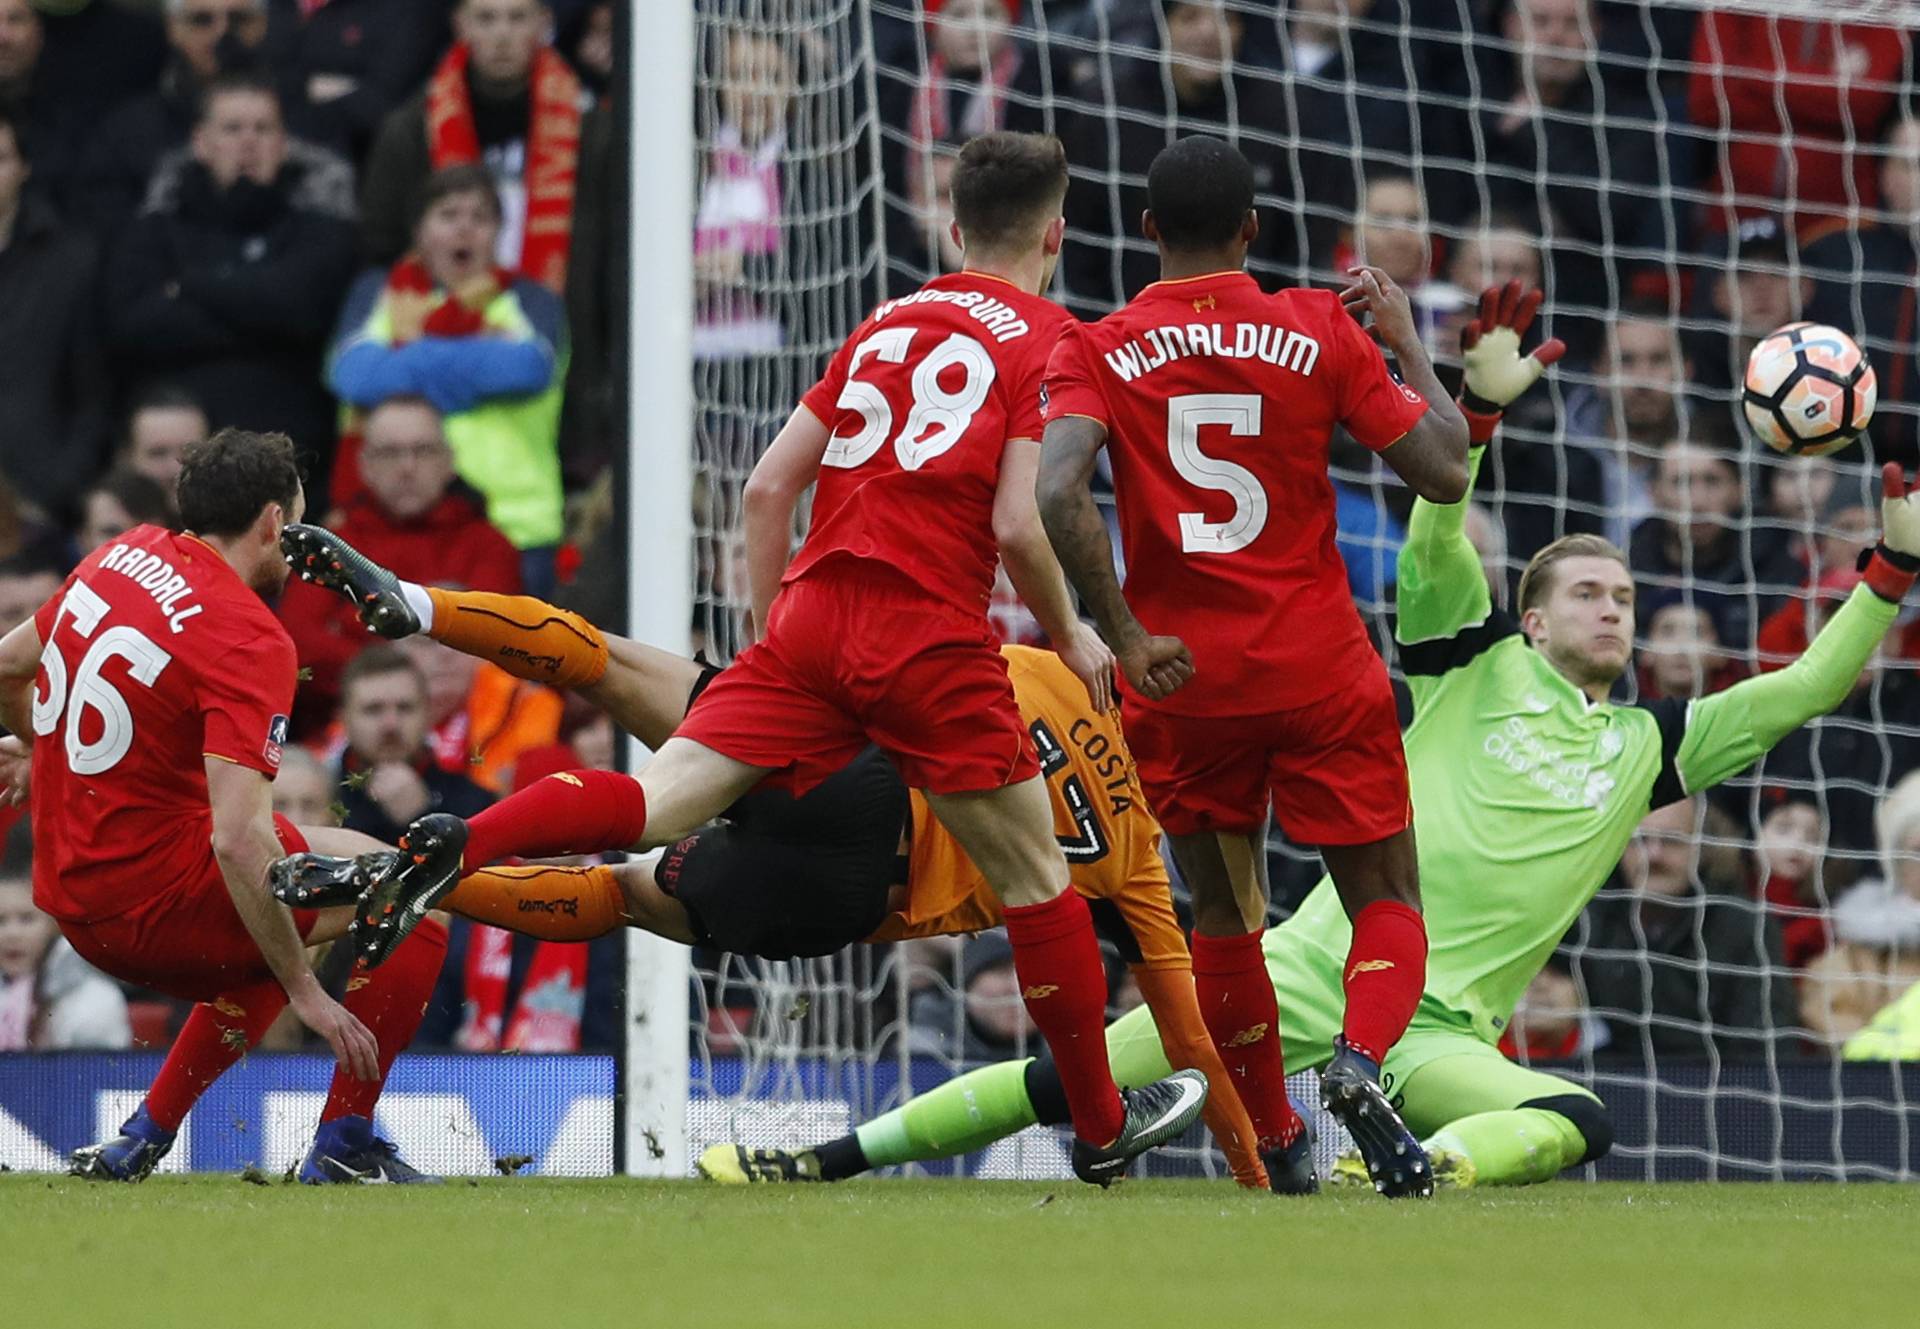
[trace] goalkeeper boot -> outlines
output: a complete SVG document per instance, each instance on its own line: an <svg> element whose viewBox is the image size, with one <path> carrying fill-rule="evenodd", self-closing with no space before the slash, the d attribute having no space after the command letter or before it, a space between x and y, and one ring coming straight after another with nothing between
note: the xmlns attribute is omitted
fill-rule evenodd
<svg viewBox="0 0 1920 1329"><path fill-rule="evenodd" d="M696 1164L698 1173L707 1181L730 1186L765 1184L824 1182L818 1158L811 1150L796 1153L775 1149L752 1149L736 1144L715 1144L704 1150Z"/></svg>
<svg viewBox="0 0 1920 1329"><path fill-rule="evenodd" d="M109 1141L76 1149L69 1157L69 1175L95 1181L138 1182L144 1180L171 1150L176 1133L160 1129L151 1119L143 1103L122 1126L120 1135Z"/></svg>
<svg viewBox="0 0 1920 1329"><path fill-rule="evenodd" d="M439 1184L442 1179L421 1172L400 1159L394 1144L374 1134L369 1118L351 1115L320 1123L311 1150L299 1169L298 1180L303 1184Z"/></svg>
<svg viewBox="0 0 1920 1329"><path fill-rule="evenodd" d="M301 579L344 596L354 604L364 625L383 638L395 640L420 632L420 620L402 594L400 581L395 574L364 556L339 536L321 526L293 523L283 527L281 542L282 557Z"/></svg>
<svg viewBox="0 0 1920 1329"><path fill-rule="evenodd" d="M1436 1189L1463 1189L1473 1187L1477 1181L1476 1166L1466 1154L1429 1143L1426 1147ZM1329 1177L1329 1185L1344 1188L1373 1187L1373 1181L1358 1149L1345 1150L1336 1160Z"/></svg>
<svg viewBox="0 0 1920 1329"><path fill-rule="evenodd" d="M282 903L292 908L315 909L354 904L381 878L395 871L399 855L395 851L381 850L349 858L302 852L277 860L269 866L268 891Z"/></svg>
<svg viewBox="0 0 1920 1329"><path fill-rule="evenodd" d="M1387 1198L1430 1197L1434 1189L1431 1164L1422 1146L1400 1119L1380 1085L1378 1064L1346 1044L1343 1038L1335 1038L1335 1056L1321 1075L1323 1105L1340 1121L1354 1141L1375 1189Z"/></svg>
<svg viewBox="0 0 1920 1329"><path fill-rule="evenodd" d="M1120 1137L1103 1148L1076 1138L1072 1148L1072 1168L1081 1181L1105 1187L1122 1178L1134 1158L1183 1134L1199 1116L1207 1100L1209 1085L1204 1073L1196 1070L1182 1070L1143 1087L1120 1090L1124 1115Z"/></svg>
<svg viewBox="0 0 1920 1329"><path fill-rule="evenodd" d="M1284 1195L1310 1195L1319 1192L1319 1181L1314 1162L1314 1137L1311 1127L1303 1125L1303 1129L1292 1142L1280 1148L1262 1153L1261 1160L1267 1171L1271 1192Z"/></svg>
<svg viewBox="0 0 1920 1329"><path fill-rule="evenodd" d="M465 822L449 813L430 813L415 819L398 841L399 850L389 870L378 876L360 898L350 925L350 936L355 954L370 970L382 964L414 929L458 885L468 832Z"/></svg>

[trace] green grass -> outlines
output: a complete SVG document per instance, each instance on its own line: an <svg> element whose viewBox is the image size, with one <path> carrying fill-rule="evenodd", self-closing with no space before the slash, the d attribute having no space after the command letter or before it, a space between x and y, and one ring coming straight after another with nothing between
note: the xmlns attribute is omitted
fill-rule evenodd
<svg viewBox="0 0 1920 1329"><path fill-rule="evenodd" d="M1915 1324L1914 1273L1920 1243L1920 1188L1890 1186L1546 1186L1524 1191L1450 1193L1429 1204L1390 1204L1362 1194L1287 1203L1213 1183L1132 1182L1104 1194L1068 1184L873 1182L788 1190L721 1190L696 1184L513 1179L432 1189L259 1187L231 1177L157 1178L135 1188L14 1174L0 1179L0 1320L34 1329L267 1326L621 1326L686 1329L741 1325L1002 1329L1330 1325L1402 1329L1616 1327Z"/></svg>

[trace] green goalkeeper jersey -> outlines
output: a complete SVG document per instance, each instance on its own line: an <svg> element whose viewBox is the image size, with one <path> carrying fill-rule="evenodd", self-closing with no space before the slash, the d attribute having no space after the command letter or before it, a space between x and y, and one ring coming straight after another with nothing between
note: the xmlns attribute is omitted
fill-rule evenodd
<svg viewBox="0 0 1920 1329"><path fill-rule="evenodd" d="M1795 664L1699 700L1630 706L1591 701L1532 648L1511 616L1493 607L1478 557L1463 533L1465 504L1440 506L1417 502L1399 562L1400 659L1413 696L1414 720L1405 735L1424 912L1430 945L1423 1012L1453 1024L1465 1020L1482 1039L1497 1041L1525 988L1612 870L1645 813L1739 773L1794 728L1843 701L1898 609L1861 585ZM1279 973L1303 965L1337 980L1348 951L1352 929L1329 879L1322 879L1292 919L1267 934L1268 963Z"/></svg>

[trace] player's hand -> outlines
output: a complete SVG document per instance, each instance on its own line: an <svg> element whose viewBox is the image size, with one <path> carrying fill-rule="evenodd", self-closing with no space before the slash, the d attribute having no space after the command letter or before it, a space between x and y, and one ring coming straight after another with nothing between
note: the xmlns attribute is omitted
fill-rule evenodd
<svg viewBox="0 0 1920 1329"><path fill-rule="evenodd" d="M1364 325L1369 314L1372 318L1374 329L1381 340L1390 348L1419 343L1419 337L1408 296L1381 268L1370 266L1356 266L1347 271L1354 281L1340 292L1341 303L1353 317Z"/></svg>
<svg viewBox="0 0 1920 1329"><path fill-rule="evenodd" d="M404 826L431 809L431 795L422 777L408 764L390 761L380 763L371 770L364 789L368 797L378 805L394 823Z"/></svg>
<svg viewBox="0 0 1920 1329"><path fill-rule="evenodd" d="M1176 636L1143 636L1114 653L1130 685L1148 700L1161 700L1175 692L1189 680L1195 672L1192 656L1183 641Z"/></svg>
<svg viewBox="0 0 1920 1329"><path fill-rule="evenodd" d="M1889 462L1883 467L1882 544L1895 554L1920 559L1920 489L1911 488L1900 463ZM17 741L9 739L0 743Z"/></svg>
<svg viewBox="0 0 1920 1329"><path fill-rule="evenodd" d="M1468 409L1483 415L1497 414L1529 388L1564 354L1566 347L1559 338L1548 339L1526 357L1518 351L1544 297L1540 289L1525 290L1516 278L1503 286L1490 286L1482 293L1477 316L1462 328L1461 343L1465 374L1462 402Z"/></svg>
<svg viewBox="0 0 1920 1329"><path fill-rule="evenodd" d="M303 1024L326 1041L339 1063L358 1079L368 1081L377 1080L379 1055L377 1041L363 1023L325 993L316 983L311 989L292 999L290 1003Z"/></svg>
<svg viewBox="0 0 1920 1329"><path fill-rule="evenodd" d="M1104 713L1113 706L1116 657L1096 631L1085 624L1078 624L1066 640L1058 644L1057 651L1062 659L1087 688L1092 704L1097 711Z"/></svg>
<svg viewBox="0 0 1920 1329"><path fill-rule="evenodd" d="M17 736L8 735L0 738L0 806L18 806L28 801L31 769L31 748Z"/></svg>

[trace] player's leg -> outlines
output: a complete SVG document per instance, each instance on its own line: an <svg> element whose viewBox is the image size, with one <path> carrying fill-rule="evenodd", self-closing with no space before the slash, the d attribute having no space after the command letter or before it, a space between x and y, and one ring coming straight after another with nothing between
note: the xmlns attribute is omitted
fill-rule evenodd
<svg viewBox="0 0 1920 1329"><path fill-rule="evenodd" d="M1265 849L1269 799L1266 750L1255 727L1240 721L1173 716L1133 704L1126 710L1125 727L1147 796L1168 835L1168 843L1194 900L1193 975L1201 1019L1252 1123L1256 1146L1272 1175L1291 1175L1306 1155L1305 1126L1286 1093L1280 1014L1262 952L1268 896Z"/></svg>
<svg viewBox="0 0 1920 1329"><path fill-rule="evenodd" d="M729 1184L842 1180L876 1168L961 1156L986 1147L1035 1124L1068 1125L1073 1117L1057 1066L1049 1057L995 1063L957 1076L864 1123L850 1134L804 1150L754 1149L734 1144L714 1145L700 1158L700 1172L709 1180ZM1146 1086L1166 1076L1170 1068L1148 1010L1142 1006L1108 1027L1105 1035L1113 1077L1126 1088Z"/></svg>
<svg viewBox="0 0 1920 1329"><path fill-rule="evenodd" d="M1347 689L1277 720L1269 770L1275 813L1291 839L1319 846L1354 929L1341 977L1346 1007L1334 1056L1320 1076L1323 1102L1356 1140L1378 1190L1389 1198L1432 1194L1431 1167L1416 1137L1398 1117L1381 1086L1381 1064L1414 1015L1424 986L1427 942L1418 907L1418 880L1406 766L1390 687L1383 668L1374 667Z"/></svg>
<svg viewBox="0 0 1920 1329"><path fill-rule="evenodd" d="M449 646L495 664L517 677L577 691L608 713L617 726L657 749L685 716L689 695L703 671L693 660L603 632L582 617L534 597L445 590L402 581L323 528L295 524L282 535L288 562L305 578L352 599L371 628L390 639L422 632Z"/></svg>
<svg viewBox="0 0 1920 1329"><path fill-rule="evenodd" d="M374 1134L374 1110L396 1056L410 1043L421 1022L445 961L449 930L438 912L422 920L394 949L385 963L375 970L357 961L349 974L341 1005L372 1032L378 1047L378 1072L375 1078L362 1081L343 1066L336 1066L311 1148L299 1171L299 1180L308 1184L380 1181L397 1183L433 1181L400 1159L391 1143Z"/></svg>
<svg viewBox="0 0 1920 1329"><path fill-rule="evenodd" d="M1124 1126L1125 1109L1108 1067L1103 1037L1106 978L1090 913L1083 898L1069 888L1067 865L1054 835L1051 803L1043 779L1037 773L1004 788L971 793L928 795L929 806L999 895L1025 1005L1061 1067L1077 1137L1097 1147L1117 1140Z"/></svg>
<svg viewBox="0 0 1920 1329"><path fill-rule="evenodd" d="M1523 1185L1551 1180L1568 1168L1604 1157L1612 1146L1613 1130L1610 1112L1594 1094L1572 1081L1510 1062L1494 1048L1463 1032L1423 1032L1417 1022L1389 1062L1398 1104L1409 1126L1422 1135L1434 1161L1436 1179L1452 1186Z"/></svg>
<svg viewBox="0 0 1920 1329"><path fill-rule="evenodd" d="M1192 942L1196 996L1205 1028L1252 1122L1257 1150L1268 1159L1269 1171L1288 1172L1287 1154L1305 1152L1305 1126L1287 1094L1279 1008L1262 952L1268 895L1265 855L1265 827L1255 833L1191 833L1168 838L1174 858L1194 897L1195 924Z"/></svg>

